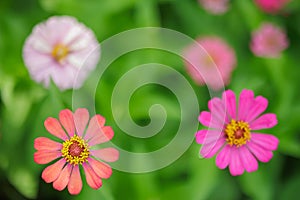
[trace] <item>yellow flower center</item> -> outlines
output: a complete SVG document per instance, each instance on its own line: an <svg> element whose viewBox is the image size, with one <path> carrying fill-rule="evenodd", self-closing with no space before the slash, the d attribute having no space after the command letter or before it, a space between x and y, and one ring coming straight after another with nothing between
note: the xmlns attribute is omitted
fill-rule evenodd
<svg viewBox="0 0 300 200"><path fill-rule="evenodd" d="M60 62L68 55L69 51L68 47L62 44L59 44L55 45L52 51L52 53L51 53L53 58L58 62Z"/></svg>
<svg viewBox="0 0 300 200"><path fill-rule="evenodd" d="M63 147L61 151L62 153L62 157L64 157L68 163L75 165L81 164L87 161L87 157L88 158L90 153L88 147L87 143L80 137L76 135L69 139L64 142L63 143Z"/></svg>
<svg viewBox="0 0 300 200"><path fill-rule="evenodd" d="M228 123L225 129L226 139L227 143L231 146L236 145L234 146L239 147L247 143L247 141L249 141L251 137L250 128L248 123L243 121L236 121L233 118L229 124Z"/></svg>

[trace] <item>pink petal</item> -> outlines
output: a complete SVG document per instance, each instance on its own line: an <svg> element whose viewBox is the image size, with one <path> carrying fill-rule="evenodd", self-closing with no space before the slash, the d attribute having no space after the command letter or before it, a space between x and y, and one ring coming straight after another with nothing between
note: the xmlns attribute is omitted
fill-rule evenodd
<svg viewBox="0 0 300 200"><path fill-rule="evenodd" d="M271 113L266 113L268 114L265 114L261 116L252 122L250 124L250 129L252 130L256 130L270 128L276 125L277 124L277 120L276 115Z"/></svg>
<svg viewBox="0 0 300 200"><path fill-rule="evenodd" d="M278 138L272 135L267 134L253 133L251 135L251 141L259 145L265 149L267 150L271 150L272 151L277 149L279 142Z"/></svg>
<svg viewBox="0 0 300 200"><path fill-rule="evenodd" d="M266 150L266 149L251 141L247 143L247 145L250 151L254 154L256 158L262 162L269 162L273 156L273 155L272 151Z"/></svg>
<svg viewBox="0 0 300 200"><path fill-rule="evenodd" d="M70 178L68 186L68 190L70 194L75 195L79 194L82 188L82 182L80 174L79 167L78 165L75 165L73 168Z"/></svg>
<svg viewBox="0 0 300 200"><path fill-rule="evenodd" d="M230 115L230 119L236 119L236 111L237 107L236 102L236 98L234 92L230 90L228 90L224 92L222 96L223 102L224 102L225 108L229 114Z"/></svg>
<svg viewBox="0 0 300 200"><path fill-rule="evenodd" d="M105 123L105 118L100 115L96 115L92 117L88 126L86 133L84 137L85 140L88 140L95 136L99 133L101 133L101 130Z"/></svg>
<svg viewBox="0 0 300 200"><path fill-rule="evenodd" d="M268 105L268 100L266 98L259 96L257 97L256 97L254 102L250 109L249 108L249 112L246 118L246 121L250 122L256 118L263 112L265 111Z"/></svg>
<svg viewBox="0 0 300 200"><path fill-rule="evenodd" d="M77 135L79 136L82 136L87 125L89 118L89 113L87 109L83 108L79 108L75 111L74 116L75 126L77 131Z"/></svg>
<svg viewBox="0 0 300 200"><path fill-rule="evenodd" d="M118 160L119 156L119 151L117 149L109 147L110 148L105 148L97 150L93 150L91 151L91 155L92 155L97 158L103 160L107 162L114 162Z"/></svg>
<svg viewBox="0 0 300 200"><path fill-rule="evenodd" d="M56 180L60 174L66 162L64 158L61 159L53 164L45 168L42 173L42 178L46 183L50 183Z"/></svg>
<svg viewBox="0 0 300 200"><path fill-rule="evenodd" d="M90 165L94 171L97 175L98 176L102 178L106 178L105 179L110 177L112 173L112 170L110 166L104 163L94 159L90 158L89 157L88 161Z"/></svg>
<svg viewBox="0 0 300 200"><path fill-rule="evenodd" d="M38 164L46 164L62 156L61 152L59 151L50 151L40 150L42 151L38 151L34 153L34 161Z"/></svg>
<svg viewBox="0 0 300 200"><path fill-rule="evenodd" d="M114 133L111 127L110 126L106 126L104 127L103 127L100 133L99 133L94 137L88 141L89 146L94 146L94 145L106 142L112 139L114 135Z"/></svg>
<svg viewBox="0 0 300 200"><path fill-rule="evenodd" d="M206 111L202 111L200 114L200 116L198 118L199 122L203 125L209 127L209 128L222 129L222 127L225 125L217 121L215 117L212 117L211 113Z"/></svg>
<svg viewBox="0 0 300 200"><path fill-rule="evenodd" d="M59 114L59 119L61 123L69 135L70 137L74 136L75 128L73 116L73 113L68 109L64 109L66 110L62 110Z"/></svg>
<svg viewBox="0 0 300 200"><path fill-rule="evenodd" d="M243 165L244 169L248 172L252 172L257 170L258 168L258 163L256 159L250 151L248 150L246 146L243 146L239 148L239 151L240 159Z"/></svg>
<svg viewBox="0 0 300 200"><path fill-rule="evenodd" d="M54 151L63 149L62 148L62 144L54 141L48 138L44 137L39 137L34 140L34 148L37 150Z"/></svg>
<svg viewBox="0 0 300 200"><path fill-rule="evenodd" d="M210 130L201 130L196 133L196 142L200 144L208 144L216 141L223 136L223 133L219 130L212 130L208 129Z"/></svg>
<svg viewBox="0 0 300 200"><path fill-rule="evenodd" d="M244 89L241 93L239 98L238 113L238 119L241 120L246 121L246 118L250 108L251 108L252 104L254 101L254 95L253 91Z"/></svg>
<svg viewBox="0 0 300 200"><path fill-rule="evenodd" d="M207 134L208 130L200 130L196 133L195 138L196 136L196 142L199 144L203 144L204 142L204 140Z"/></svg>
<svg viewBox="0 0 300 200"><path fill-rule="evenodd" d="M240 153L238 148L234 147L231 150L231 159L229 164L229 168L231 175L235 176L243 174L244 170L244 168L240 159L240 155L239 155Z"/></svg>
<svg viewBox="0 0 300 200"><path fill-rule="evenodd" d="M53 187L57 190L61 191L67 186L69 182L70 176L73 166L69 164L67 164L61 172L59 176L53 183Z"/></svg>
<svg viewBox="0 0 300 200"><path fill-rule="evenodd" d="M217 142L211 142L206 144L206 143L203 144L200 150L200 155L201 155L206 158L209 158L214 156L220 149L225 143L225 138L223 137L217 140L215 141Z"/></svg>
<svg viewBox="0 0 300 200"><path fill-rule="evenodd" d="M50 117L45 120L44 125L48 132L57 137L63 140L67 140L68 138L65 132L61 126L61 125L57 119Z"/></svg>
<svg viewBox="0 0 300 200"><path fill-rule="evenodd" d="M231 147L229 145L225 145L225 146L220 152L217 156L216 159L216 165L221 169L225 169L229 164L231 157Z"/></svg>
<svg viewBox="0 0 300 200"><path fill-rule="evenodd" d="M214 121L214 124L216 124L220 127L221 127L226 123L228 122L228 119L225 108L226 108L223 103L221 99L214 97L216 98L211 99L208 103L208 107L211 112L210 112L212 116L212 120Z"/></svg>
<svg viewBox="0 0 300 200"><path fill-rule="evenodd" d="M91 188L96 189L100 188L102 186L102 182L101 178L97 176L97 175L88 163L83 163L83 165L82 165L85 172L86 180L88 184Z"/></svg>

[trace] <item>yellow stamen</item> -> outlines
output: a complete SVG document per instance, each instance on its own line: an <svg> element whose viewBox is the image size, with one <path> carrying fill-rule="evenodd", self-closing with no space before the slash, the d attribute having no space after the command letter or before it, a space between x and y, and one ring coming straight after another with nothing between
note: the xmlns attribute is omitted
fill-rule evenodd
<svg viewBox="0 0 300 200"><path fill-rule="evenodd" d="M63 147L61 151L62 153L62 157L64 157L68 163L69 162L70 164L77 165L86 162L90 154L88 146L86 142L80 137L76 135L69 139L64 142L63 143Z"/></svg>
<svg viewBox="0 0 300 200"><path fill-rule="evenodd" d="M234 146L239 147L247 143L247 141L249 141L251 137L250 128L248 123L243 121L236 121L233 118L229 124L228 123L225 129L226 139L227 143L231 146L236 145Z"/></svg>
<svg viewBox="0 0 300 200"><path fill-rule="evenodd" d="M59 44L55 45L52 51L52 53L51 53L53 58L58 62L60 62L68 55L69 51L68 47L62 44Z"/></svg>

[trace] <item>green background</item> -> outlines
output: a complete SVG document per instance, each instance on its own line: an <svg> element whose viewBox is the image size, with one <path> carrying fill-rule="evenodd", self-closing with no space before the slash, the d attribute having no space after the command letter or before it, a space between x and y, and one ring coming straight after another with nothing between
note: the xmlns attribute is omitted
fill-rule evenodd
<svg viewBox="0 0 300 200"><path fill-rule="evenodd" d="M185 199L197 200L204 199L297 199L300 182L300 124L299 81L300 69L299 64L300 42L300 1L293 0L282 13L274 15L264 13L250 0L231 0L229 12L219 16L212 15L203 10L196 0L34 0L1 0L0 5L0 170L0 199L103 199L107 200L118 199L140 200ZM88 187L83 176L84 188L78 196L70 196L66 190L60 192L53 189L51 184L46 184L40 177L42 170L48 165L39 165L33 162L33 139L40 136L49 136L42 123L48 116L57 117L60 110L72 107L72 90L60 92L54 87L46 89L31 79L22 59L22 48L25 40L35 25L53 15L72 15L94 31L99 42L121 32L132 28L153 26L173 29L194 38L199 36L212 35L220 36L234 48L237 56L238 64L232 75L231 83L227 86L238 94L243 88L252 89L256 95L262 95L269 100L268 112L277 113L278 125L266 131L278 137L280 141L278 150L274 152L274 158L268 163L260 163L258 171L233 178L227 170L220 170L215 166L214 159L199 159L198 154L200 147L195 141L180 158L167 167L150 173L134 174L114 170L111 178L103 181L103 187L97 191ZM118 79L135 65L151 62L161 63L171 66L186 77L197 94L201 110L207 110L207 102L210 98L207 88L195 85L184 69L183 61L177 56L152 50L141 50L121 57L106 70L101 80L101 86L97 90L95 101L96 111L107 118L107 124L113 127L115 134L113 142L122 149L134 152L148 152L158 149L171 141L178 127L180 107L174 95L170 94L168 89L155 85L148 85L141 88L131 97L130 110L133 118L140 126L149 123L148 108L155 103L165 104L169 119L158 137L143 139L132 138L121 131L114 121L110 106L111 94ZM256 58L249 50L250 33L265 21L272 22L286 29L290 44L279 59ZM88 88L85 84L82 89ZM199 123L199 129L203 128Z"/></svg>

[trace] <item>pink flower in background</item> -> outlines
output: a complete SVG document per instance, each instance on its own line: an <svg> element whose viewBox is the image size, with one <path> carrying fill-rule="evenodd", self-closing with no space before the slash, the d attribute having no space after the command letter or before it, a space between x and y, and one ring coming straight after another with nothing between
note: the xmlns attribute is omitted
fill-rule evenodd
<svg viewBox="0 0 300 200"><path fill-rule="evenodd" d="M265 12L270 13L275 13L281 10L290 0L255 0L255 2L260 8L261 9Z"/></svg>
<svg viewBox="0 0 300 200"><path fill-rule="evenodd" d="M288 40L284 31L280 28L270 23L263 23L260 28L254 32L253 31L250 47L253 53L257 56L264 57L268 57L275 58L280 56L280 53L288 47Z"/></svg>
<svg viewBox="0 0 300 200"><path fill-rule="evenodd" d="M81 87L88 74L95 68L100 56L100 51L98 42L93 32L81 23L78 22L75 18L67 16L55 16L50 18L46 21L35 26L31 34L27 39L23 48L23 56L25 64L28 69L32 79L42 84L46 87L48 87L51 79L62 90Z"/></svg>
<svg viewBox="0 0 300 200"><path fill-rule="evenodd" d="M110 177L112 173L112 170L110 166L100 160L111 162L118 161L119 153L115 148L92 149L93 146L106 142L112 139L114 133L110 126L104 126L106 120L100 115L96 115L89 120L89 114L87 109L80 108L73 114L69 109L63 110L59 113L59 120L51 117L46 119L44 125L48 132L61 140L61 142L54 141L45 137L36 138L34 142L34 148L38 151L34 153L34 161L39 164L46 164L54 160L58 160L53 164L44 169L42 176L45 182L49 183L53 182L53 186L55 189L60 191L67 187L70 194L79 194L82 188L82 183L79 166L82 166L85 173L87 183L91 188L96 189L100 188L102 185L102 180Z"/></svg>
<svg viewBox="0 0 300 200"><path fill-rule="evenodd" d="M218 90L222 88L230 82L231 74L236 65L236 59L234 50L224 41L220 38L216 37L204 37L202 38L198 38L196 42L185 49L184 53L184 57L186 61L185 64L188 72L196 83L200 85L206 84L214 90Z"/></svg>
<svg viewBox="0 0 300 200"><path fill-rule="evenodd" d="M212 14L221 14L225 13L228 9L228 4L229 0L198 0L201 5L202 5L204 9Z"/></svg>
<svg viewBox="0 0 300 200"><path fill-rule="evenodd" d="M273 155L272 151L276 150L278 145L279 141L275 136L258 132L257 131L261 129L271 128L277 124L276 115L271 113L260 115L266 110L268 103L267 99L261 96L254 97L253 91L249 90L243 90L239 97L239 101L237 104L235 94L230 90L228 90L223 93L222 98L214 98L209 101L208 106L210 112L204 111L200 112L199 120L203 125L208 127L208 130L201 130L196 133L196 142L203 145L199 153L205 158L209 158L217 154L216 161L216 165L221 169L225 169L228 165L231 175L242 175L245 169L248 172L252 172L258 170L258 164L257 159L262 162L269 162Z"/></svg>

